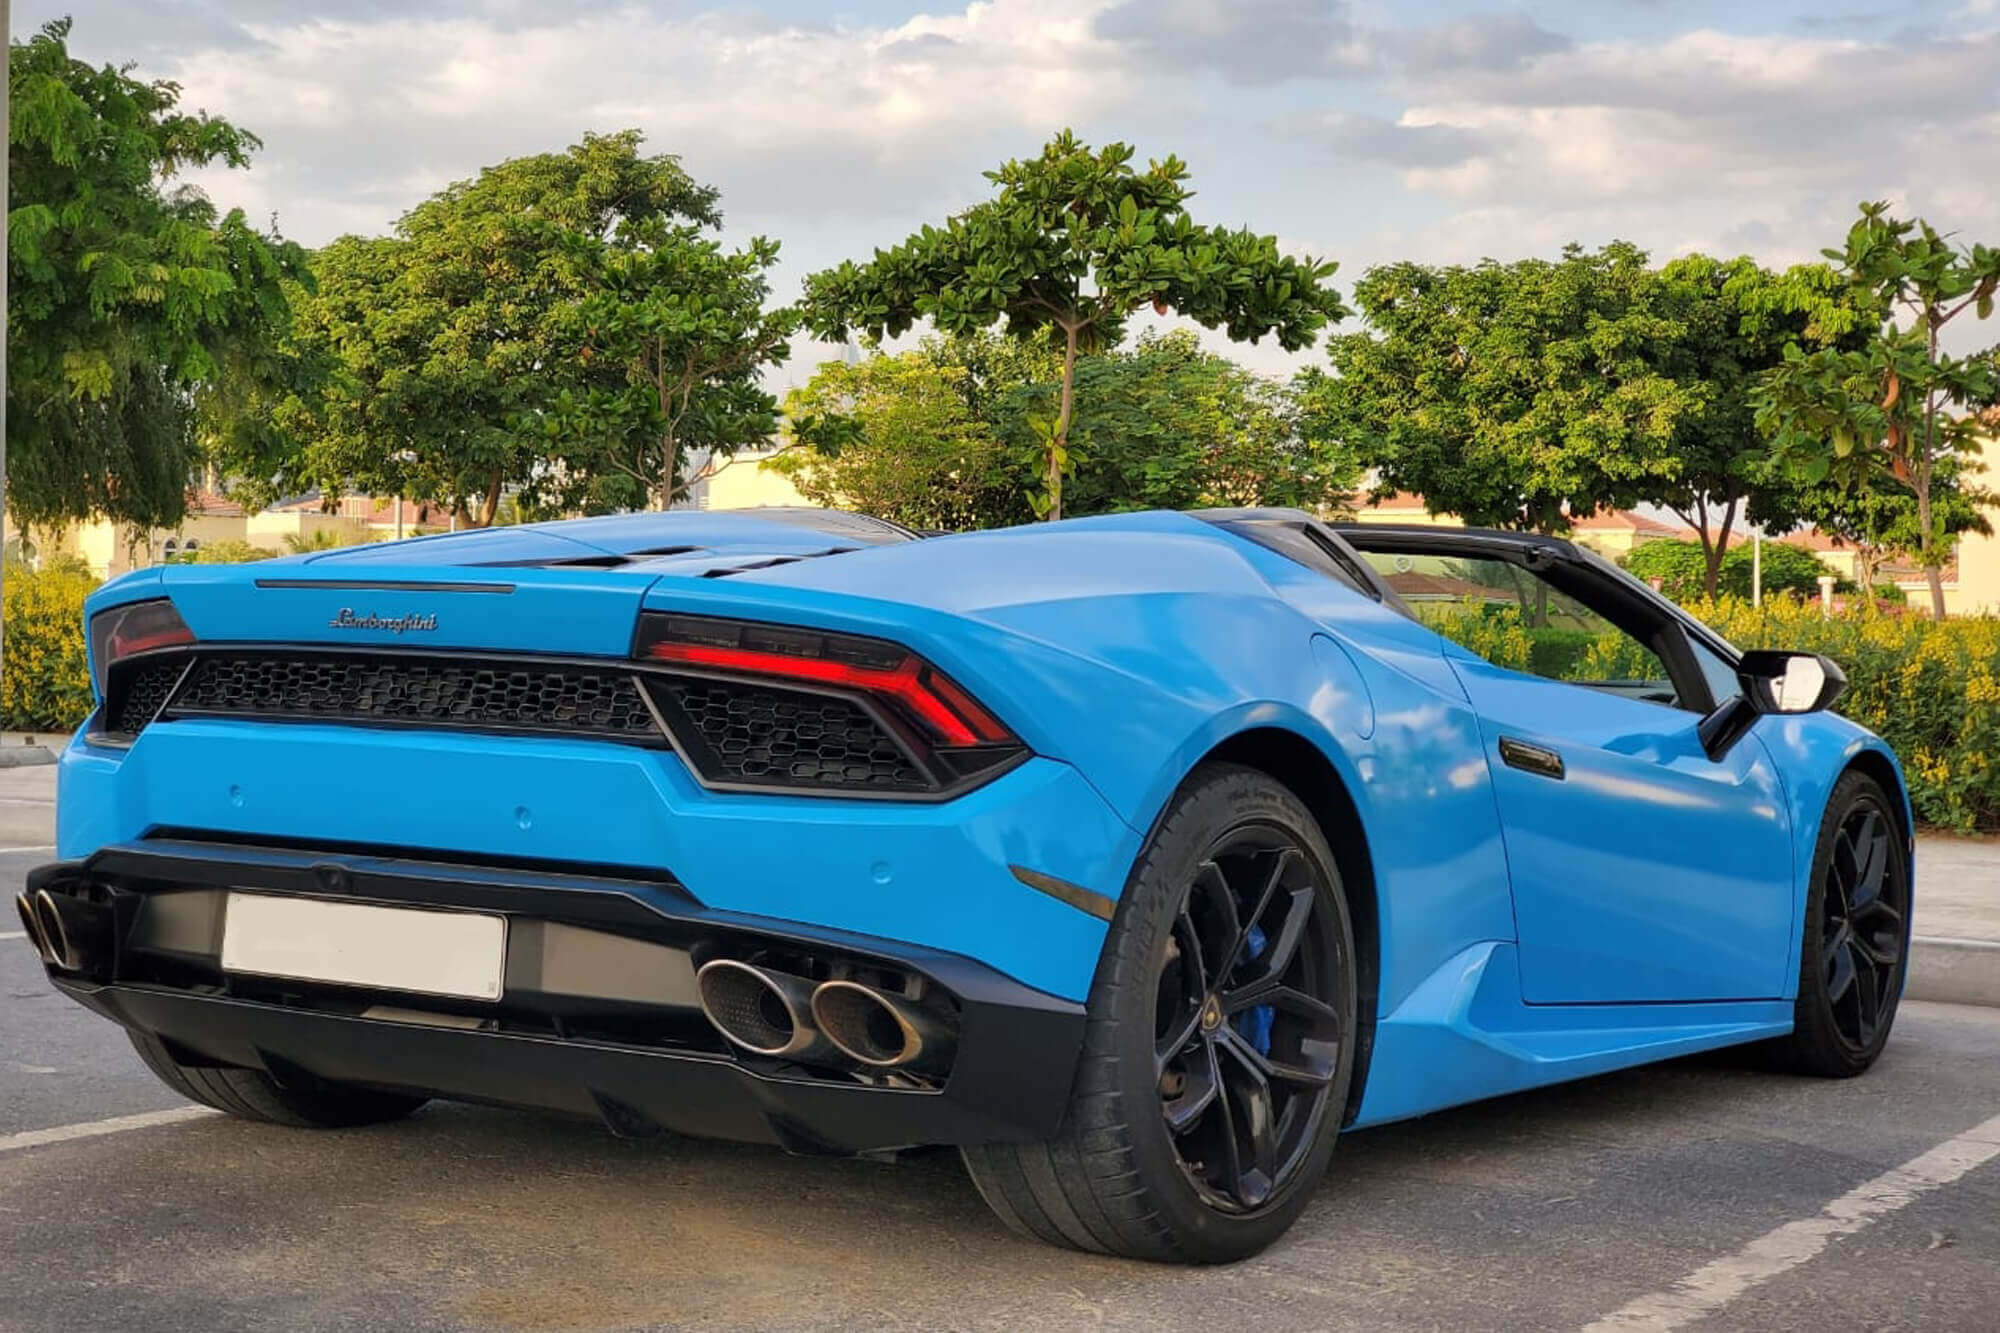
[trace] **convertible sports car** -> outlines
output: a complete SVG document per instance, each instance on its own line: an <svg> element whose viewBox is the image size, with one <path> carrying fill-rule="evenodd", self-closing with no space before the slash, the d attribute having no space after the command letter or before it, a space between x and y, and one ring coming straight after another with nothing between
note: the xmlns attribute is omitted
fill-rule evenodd
<svg viewBox="0 0 2000 1333"><path fill-rule="evenodd" d="M1822 657L1736 650L1644 586L1568 542L1501 532L1322 524L1295 510L1142 513L931 539L859 515L780 510L636 515L467 532L244 565L149 568L101 588L87 608L98 709L60 758L58 851L17 906L57 988L126 1028L143 1059L178 1093L243 1117L311 1127L384 1121L436 1096L584 1113L623 1135L684 1132L835 1154L952 1144L1003 1221L1045 1241L1136 1257L1216 1262L1252 1254L1288 1227L1325 1171L1339 1133L1494 1095L1729 1044L1759 1042L1776 1064L1827 1077L1861 1072L1884 1047L1903 982L1911 889L1911 817L1895 758L1877 737L1825 710L1845 681Z"/></svg>

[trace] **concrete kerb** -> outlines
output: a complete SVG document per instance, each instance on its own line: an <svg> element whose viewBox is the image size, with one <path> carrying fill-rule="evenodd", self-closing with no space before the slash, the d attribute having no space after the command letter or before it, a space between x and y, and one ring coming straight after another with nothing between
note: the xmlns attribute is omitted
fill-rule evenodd
<svg viewBox="0 0 2000 1333"><path fill-rule="evenodd" d="M2000 1007L2000 941L1918 936L1912 939L1906 996L1913 999L1949 1003Z"/></svg>

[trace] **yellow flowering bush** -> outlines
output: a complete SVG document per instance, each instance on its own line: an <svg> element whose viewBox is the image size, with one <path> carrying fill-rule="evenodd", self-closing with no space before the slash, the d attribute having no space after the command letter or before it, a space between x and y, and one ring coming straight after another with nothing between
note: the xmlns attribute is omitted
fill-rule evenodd
<svg viewBox="0 0 2000 1333"><path fill-rule="evenodd" d="M0 662L0 730L68 731L83 723L91 708L83 616L84 599L97 584L87 570L73 565L58 565L40 571L10 565L4 579L4 662Z"/></svg>
<svg viewBox="0 0 2000 1333"><path fill-rule="evenodd" d="M1690 605L1691 611L1739 646L1822 652L1845 669L1851 685L1836 710L1883 736L1901 757L1917 816L1926 823L1960 831L2000 828L2000 619L1981 617L1933 621L1917 615L1894 616L1861 610L1828 618L1813 604L1773 598L1760 608L1736 599Z"/></svg>

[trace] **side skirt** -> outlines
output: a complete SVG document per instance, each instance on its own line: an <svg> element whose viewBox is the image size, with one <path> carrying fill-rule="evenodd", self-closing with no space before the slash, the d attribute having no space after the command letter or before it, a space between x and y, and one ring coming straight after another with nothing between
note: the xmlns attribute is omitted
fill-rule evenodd
<svg viewBox="0 0 2000 1333"><path fill-rule="evenodd" d="M1788 999L1705 1003L1533 1006L1522 1004L1517 952L1513 943L1486 941L1460 952L1423 982L1378 1024L1367 1086L1354 1128L1396 1121L1468 1102L1783 1034L1792 1029L1794 1005Z"/></svg>

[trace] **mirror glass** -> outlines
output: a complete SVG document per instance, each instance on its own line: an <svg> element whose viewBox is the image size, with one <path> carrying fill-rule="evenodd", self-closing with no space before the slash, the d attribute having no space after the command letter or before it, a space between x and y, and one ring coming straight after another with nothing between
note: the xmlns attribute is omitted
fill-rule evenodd
<svg viewBox="0 0 2000 1333"><path fill-rule="evenodd" d="M1802 713L1811 711L1826 686L1826 671L1816 656L1801 654L1787 658L1783 674L1774 681L1774 694L1778 711L1785 713Z"/></svg>

